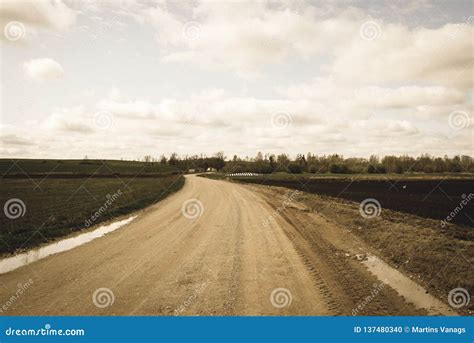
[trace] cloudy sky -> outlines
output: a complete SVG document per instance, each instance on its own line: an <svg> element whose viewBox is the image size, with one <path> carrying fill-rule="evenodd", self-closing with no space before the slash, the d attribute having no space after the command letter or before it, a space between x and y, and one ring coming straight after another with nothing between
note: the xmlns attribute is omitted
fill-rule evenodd
<svg viewBox="0 0 474 343"><path fill-rule="evenodd" d="M473 155L474 9L471 1L225 1L40 1L30 2L1 0L0 5L1 47L1 76L0 157L59 158L117 158L136 159L148 154L155 156L176 152L180 155L224 151L226 155L254 156L256 152L293 154L311 152L317 154L340 153L348 157L393 154Z"/></svg>

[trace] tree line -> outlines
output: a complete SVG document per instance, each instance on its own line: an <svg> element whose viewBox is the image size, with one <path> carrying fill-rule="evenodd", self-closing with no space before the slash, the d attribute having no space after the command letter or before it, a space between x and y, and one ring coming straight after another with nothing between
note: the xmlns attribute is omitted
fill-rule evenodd
<svg viewBox="0 0 474 343"><path fill-rule="evenodd" d="M148 156L143 157L146 163L154 163L169 164L183 171L193 169L197 172L211 169L231 173L248 172L266 174L277 172L302 173L333 173L337 174L368 173L378 174L391 173L474 173L474 165L472 157L464 155L437 157L426 154L416 157L405 155L398 156L392 155L382 156L372 155L368 158L345 157L339 154L325 155L316 155L311 153L299 154L292 158L287 154L264 154L259 151L255 157L241 157L234 155L231 159L227 159L223 152L219 152L210 157L203 155L197 155L181 157L174 153L167 157L163 154L159 159Z"/></svg>

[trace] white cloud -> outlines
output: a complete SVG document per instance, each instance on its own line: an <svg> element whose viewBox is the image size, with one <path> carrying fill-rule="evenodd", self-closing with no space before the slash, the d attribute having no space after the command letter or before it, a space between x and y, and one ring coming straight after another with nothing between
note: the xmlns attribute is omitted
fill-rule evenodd
<svg viewBox="0 0 474 343"><path fill-rule="evenodd" d="M400 23L389 23L370 17L360 9L348 8L332 16L327 16L316 7L308 3L298 6L286 2L278 3L223 2L219 3L203 1L194 6L192 16L184 16L164 5L151 8L140 6L133 8L131 15L142 23L148 23L155 29L157 38L164 55L162 61L191 64L210 69L229 70L245 78L258 76L266 66L290 61L320 57L329 61L320 69L346 82L355 80L359 83L382 85L388 82L402 82L409 79L415 82L428 82L432 84L468 88L473 86L473 78L466 72L472 68L472 40L474 29L471 24L448 24L439 28L407 27ZM360 27L368 21L375 23L378 31L375 40L366 40L361 37ZM192 21L194 30L192 39L186 35L186 24Z"/></svg>
<svg viewBox="0 0 474 343"><path fill-rule="evenodd" d="M438 85L453 86L465 89L472 88L474 83L471 72L472 68L472 38L474 34L474 26L466 24L449 24L437 29L416 28L411 30L399 24L387 24L381 26L380 38L373 41L366 41L356 37L345 47L343 51L338 53L335 60L329 68L334 75L345 80L354 80L368 84L382 84L392 82L407 82L416 83L423 82Z"/></svg>
<svg viewBox="0 0 474 343"><path fill-rule="evenodd" d="M62 78L64 74L64 70L60 64L54 60L49 58L40 58L38 59L32 59L28 61L23 63L23 69L26 76L31 79L40 81L53 80Z"/></svg>
<svg viewBox="0 0 474 343"><path fill-rule="evenodd" d="M87 133L91 133L95 130L89 125L87 125L88 120L83 106L76 106L78 107L56 109L42 124L42 126L45 130L52 131L57 131L69 133L77 133L82 134Z"/></svg>
<svg viewBox="0 0 474 343"><path fill-rule="evenodd" d="M15 134L9 133L11 134L4 134L0 135L0 140L2 143L2 145L9 146L27 146L34 145L34 143L24 138L20 137Z"/></svg>
<svg viewBox="0 0 474 343"><path fill-rule="evenodd" d="M388 120L372 119L370 120L365 120L359 121L354 123L354 127L361 130L366 133L366 132L370 132L369 135L371 134L376 136L385 137L395 136L397 137L417 134L419 132L417 128L410 122L406 120Z"/></svg>
<svg viewBox="0 0 474 343"><path fill-rule="evenodd" d="M372 110L381 109L389 109L406 108L426 106L440 106L459 105L464 103L469 100L467 94L459 89L441 86L422 86L412 85L396 87L386 87L362 85L346 84L337 80L334 78L317 78L312 81L287 87L277 87L277 93L291 99L310 99L318 102L322 104L326 107L348 107L347 110L360 108Z"/></svg>
<svg viewBox="0 0 474 343"><path fill-rule="evenodd" d="M77 12L68 7L62 0L37 0L35 1L4 1L0 2L0 23L4 26L6 22L14 20L22 22L25 25L31 25L35 27L39 27L57 30L63 30L72 26L76 21Z"/></svg>
<svg viewBox="0 0 474 343"><path fill-rule="evenodd" d="M300 14L288 8L271 9L262 3L244 3L240 4L232 3L221 3L215 6L205 2L199 5L195 12L200 16L195 21L199 28L199 33L195 39L187 39L186 34L180 33L185 26L186 20L181 18L181 26L176 26L170 35L168 30L162 30L159 36L160 45L165 45L168 51L162 60L170 62L192 63L206 68L232 70L242 77L254 77L260 75L260 68L270 64L280 63L291 57L308 57L319 54L324 53L327 43L332 42L333 48L338 42L337 36L343 36L348 34L348 28L340 25L332 20L316 21L316 12L310 8ZM322 36L327 42L321 42Z"/></svg>
<svg viewBox="0 0 474 343"><path fill-rule="evenodd" d="M154 118L156 110L154 106L148 102L140 100L121 102L106 99L100 101L97 106L100 110L109 112L117 116L135 118Z"/></svg>
<svg viewBox="0 0 474 343"><path fill-rule="evenodd" d="M425 87L417 86L402 86L404 87L393 88L371 87L363 88L356 92L354 101L358 104L370 108L406 108L420 106L425 106L456 105L464 102L466 97L462 91L439 86L429 86Z"/></svg>

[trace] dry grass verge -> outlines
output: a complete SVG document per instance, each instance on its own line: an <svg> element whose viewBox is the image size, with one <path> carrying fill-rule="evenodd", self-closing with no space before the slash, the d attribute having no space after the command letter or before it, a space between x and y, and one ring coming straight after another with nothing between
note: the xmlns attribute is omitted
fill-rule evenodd
<svg viewBox="0 0 474 343"><path fill-rule="evenodd" d="M359 203L332 197L301 192L296 200L312 211L316 212L335 224L351 232L375 249L378 256L416 281L430 292L446 302L450 290L459 287L468 290L469 294L473 294L474 288L474 234L470 228L462 225L450 225L444 228L440 225L440 221L428 219L404 213L383 209L380 216L370 219L362 217L359 211ZM287 188L270 186L248 186L275 191L281 194L289 193ZM467 314L474 314L474 300L467 305L457 310L462 313Z"/></svg>

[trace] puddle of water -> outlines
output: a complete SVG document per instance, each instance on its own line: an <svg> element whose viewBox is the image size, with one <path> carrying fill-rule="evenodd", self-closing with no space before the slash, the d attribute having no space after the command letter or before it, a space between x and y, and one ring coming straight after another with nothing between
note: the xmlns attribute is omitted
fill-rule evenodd
<svg viewBox="0 0 474 343"><path fill-rule="evenodd" d="M372 273L377 276L380 280L384 282L394 289L409 302L413 303L416 307L426 309L430 315L439 315L454 316L458 314L447 305L442 302L430 294L422 287L403 274L375 256L371 255L366 260L362 262L368 269Z"/></svg>
<svg viewBox="0 0 474 343"><path fill-rule="evenodd" d="M0 260L0 274L8 272L56 253L66 251L89 242L95 239L103 236L127 224L138 216L132 216L132 217L106 225L101 226L93 231L87 232L74 237L65 239L45 246L38 249L33 250Z"/></svg>

